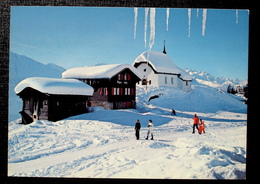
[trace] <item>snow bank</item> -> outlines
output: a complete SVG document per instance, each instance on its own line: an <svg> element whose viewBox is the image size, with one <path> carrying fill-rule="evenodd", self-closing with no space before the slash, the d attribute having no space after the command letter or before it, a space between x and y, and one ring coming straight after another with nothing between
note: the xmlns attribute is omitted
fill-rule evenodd
<svg viewBox="0 0 260 184"><path fill-rule="evenodd" d="M36 77L33 77L22 80L14 89L16 93L17 94L18 94L26 88L29 87L39 91L43 93L51 94L70 95L77 95L92 96L93 94L93 88L90 86L78 80L74 79L60 79L50 78Z"/></svg>

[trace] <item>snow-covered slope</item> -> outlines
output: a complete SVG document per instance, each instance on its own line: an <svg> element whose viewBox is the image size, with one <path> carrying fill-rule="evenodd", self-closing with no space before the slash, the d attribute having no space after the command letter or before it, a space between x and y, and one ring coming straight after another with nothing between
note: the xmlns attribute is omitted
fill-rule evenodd
<svg viewBox="0 0 260 184"><path fill-rule="evenodd" d="M159 95L159 98L154 99L149 102L149 104L164 108L171 109L180 110L178 111L200 112L215 113L219 111L219 110L237 112L242 113L246 113L247 105L242 102L242 98L227 93L212 87L201 85L193 85L191 92L186 93L179 89L175 88L168 87L158 88L160 89L155 88L151 88L147 91L144 89L140 89L138 93L137 100L141 99L141 101L148 101L149 97L156 95ZM141 104L138 108L142 108Z"/></svg>
<svg viewBox="0 0 260 184"><path fill-rule="evenodd" d="M244 179L246 171L246 121L247 117L245 104L228 94L222 93L212 87L195 85L192 93L186 93L180 90L173 90L169 88L162 88L146 91L142 88L137 87L137 109L119 110L105 110L95 107L94 112L80 115L56 122L38 121L28 125L20 125L17 120L9 123L8 176L58 177L103 178L138 178L197 179ZM206 122L206 134L192 134L192 118L195 113ZM154 120L154 140L145 140L147 129L148 119ZM137 118L142 124L140 140L135 140L134 125ZM164 93L158 98L147 102L150 95ZM176 110L177 116L170 115L172 106Z"/></svg>
<svg viewBox="0 0 260 184"><path fill-rule="evenodd" d="M9 122L14 120L20 117L19 112L22 108L22 100L15 94L14 89L17 84L26 78L31 77L44 77L57 78L61 78L61 74L66 70L64 68L51 63L45 65L30 58L26 56L15 54L17 53L10 52L10 56L9 71L10 72L9 77Z"/></svg>

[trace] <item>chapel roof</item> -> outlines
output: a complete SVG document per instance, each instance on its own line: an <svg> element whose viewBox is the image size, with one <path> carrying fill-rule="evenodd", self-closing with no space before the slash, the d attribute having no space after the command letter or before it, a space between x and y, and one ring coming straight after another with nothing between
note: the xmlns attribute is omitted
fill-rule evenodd
<svg viewBox="0 0 260 184"><path fill-rule="evenodd" d="M178 74L180 74L180 78L181 78L184 80L192 80L192 76L191 76L186 72L182 69L175 65L171 58L166 54L165 53L148 50L139 55L135 60L133 64L133 66L136 66L141 63L146 63L151 65L153 69L154 70L158 73Z"/></svg>

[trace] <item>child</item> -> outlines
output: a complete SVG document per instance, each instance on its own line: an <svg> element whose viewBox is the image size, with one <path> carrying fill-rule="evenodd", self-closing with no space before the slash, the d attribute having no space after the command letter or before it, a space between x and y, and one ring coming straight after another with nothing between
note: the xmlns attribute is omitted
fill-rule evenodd
<svg viewBox="0 0 260 184"><path fill-rule="evenodd" d="M198 129L200 135L202 132L205 133L205 127L204 120L203 122L201 118L200 121L200 123Z"/></svg>

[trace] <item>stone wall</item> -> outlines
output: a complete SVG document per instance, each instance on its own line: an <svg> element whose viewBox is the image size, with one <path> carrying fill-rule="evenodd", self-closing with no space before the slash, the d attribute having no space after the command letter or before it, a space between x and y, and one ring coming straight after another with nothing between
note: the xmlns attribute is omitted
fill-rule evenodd
<svg viewBox="0 0 260 184"><path fill-rule="evenodd" d="M92 101L92 106L97 107L101 107L107 110L109 110L113 109L113 102L101 101Z"/></svg>

